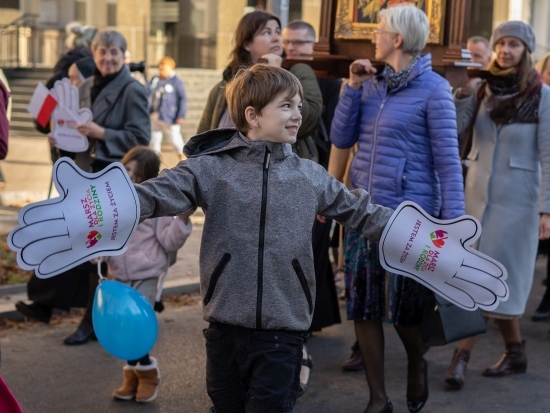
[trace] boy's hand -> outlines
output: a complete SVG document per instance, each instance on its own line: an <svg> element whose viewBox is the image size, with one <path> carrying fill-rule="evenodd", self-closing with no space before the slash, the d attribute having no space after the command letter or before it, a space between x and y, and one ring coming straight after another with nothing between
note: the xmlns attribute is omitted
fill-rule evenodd
<svg viewBox="0 0 550 413"><path fill-rule="evenodd" d="M183 214L177 216L179 220L180 218L187 226L187 224L189 221L189 217L195 212L196 208L195 208Z"/></svg>
<svg viewBox="0 0 550 413"><path fill-rule="evenodd" d="M49 278L98 256L120 255L125 251L138 223L140 215L139 201L135 189L122 164L114 163L102 171L92 174L79 170L69 158L61 158L55 164L53 170L53 180L60 197L28 205L23 208L18 217L20 226L11 231L8 237L9 247L17 253L17 262L22 269L34 270L38 278Z"/></svg>
<svg viewBox="0 0 550 413"><path fill-rule="evenodd" d="M412 278L453 303L467 310L474 310L478 307L488 311L494 310L500 302L508 300L509 292L506 282L507 272L502 264L470 247L481 235L481 227L478 221L470 216L464 216L451 220L434 219L413 202L407 201L398 207L386 225L379 244L380 262L386 270Z"/></svg>
<svg viewBox="0 0 550 413"><path fill-rule="evenodd" d="M349 71L350 75L348 85L355 89L359 89L365 81L372 77L376 72L376 70L368 59L361 59L353 61L350 66Z"/></svg>

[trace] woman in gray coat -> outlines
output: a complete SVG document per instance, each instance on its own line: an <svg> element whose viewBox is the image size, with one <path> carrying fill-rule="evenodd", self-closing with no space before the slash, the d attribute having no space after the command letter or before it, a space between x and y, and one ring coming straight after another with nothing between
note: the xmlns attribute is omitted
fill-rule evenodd
<svg viewBox="0 0 550 413"><path fill-rule="evenodd" d="M148 146L150 139L150 121L145 87L132 77L125 64L126 39L119 32L107 30L99 33L95 36L91 47L94 61L97 68L93 76L85 80L79 88L80 107L89 107L93 114L93 122L77 126L78 131L90 138L90 147L88 151L76 154L76 162L82 168L96 173L113 162L120 161L129 150L137 146ZM85 314L77 330L63 341L67 345L81 345L95 338L91 315L93 300L98 281L97 267L86 263L82 264L90 273L88 302Z"/></svg>
<svg viewBox="0 0 550 413"><path fill-rule="evenodd" d="M523 315L532 283L539 238L544 239L550 237L550 105L550 89L542 83L540 75L536 72L530 55L536 47L534 32L531 27L519 20L501 23L493 32L491 45L497 56L489 65L487 79L472 79L466 88L457 90L455 97L459 132L467 129L475 118L472 145L468 158L470 164L466 179L465 191L466 213L475 216L482 223L483 231L476 245L477 249L501 262L507 268L510 299L501 303L493 312L483 314L490 319L494 319L500 330L505 346L505 353L496 364L483 370L483 376L493 377L526 372L527 360L519 326L519 318ZM461 389L471 351L476 341L475 337L460 341L445 379L450 386Z"/></svg>

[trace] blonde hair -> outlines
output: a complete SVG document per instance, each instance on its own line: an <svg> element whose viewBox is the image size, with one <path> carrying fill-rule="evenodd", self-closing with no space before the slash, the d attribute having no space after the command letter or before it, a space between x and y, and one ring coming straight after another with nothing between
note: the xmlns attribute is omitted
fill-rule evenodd
<svg viewBox="0 0 550 413"><path fill-rule="evenodd" d="M429 21L424 11L409 3L400 3L383 10L379 14L379 18L387 24L389 31L400 34L403 38L403 52L415 55L419 53L426 45L429 35Z"/></svg>
<svg viewBox="0 0 550 413"><path fill-rule="evenodd" d="M163 64L170 66L171 66L172 69L175 69L176 65L174 59L168 56L164 56L159 60L158 65Z"/></svg>
<svg viewBox="0 0 550 413"><path fill-rule="evenodd" d="M299 80L293 74L286 70L279 67L272 66L265 64L256 64L249 68L244 68L239 70L234 78L228 85L226 89L226 98L230 117L237 129L241 132L245 133L250 129L245 114L246 108L250 106L254 108L255 112L260 115L263 108L273 101L277 96L283 93L287 96L291 98L298 94L303 101L303 90Z"/></svg>
<svg viewBox="0 0 550 413"><path fill-rule="evenodd" d="M546 68L547 68L550 56L550 52L549 52L545 54L537 61L535 68L541 74L543 73Z"/></svg>

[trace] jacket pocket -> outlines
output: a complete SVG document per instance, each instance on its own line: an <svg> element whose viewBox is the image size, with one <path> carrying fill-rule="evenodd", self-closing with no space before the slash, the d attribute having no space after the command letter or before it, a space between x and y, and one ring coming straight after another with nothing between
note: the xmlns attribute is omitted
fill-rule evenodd
<svg viewBox="0 0 550 413"><path fill-rule="evenodd" d="M403 195L403 188L406 182L407 177L404 175L404 171L406 162L406 158L402 157L399 161L399 162L397 166L396 185L396 193L399 197Z"/></svg>
<svg viewBox="0 0 550 413"><path fill-rule="evenodd" d="M305 295L308 303L309 313L312 314L313 310L313 306L311 293L304 274L298 260L296 258L292 260L292 265L296 273L301 285Z"/></svg>
<svg viewBox="0 0 550 413"><path fill-rule="evenodd" d="M472 147L468 154L467 154L466 158L471 161L477 161L479 153L479 151L477 147Z"/></svg>
<svg viewBox="0 0 550 413"><path fill-rule="evenodd" d="M515 156L511 156L510 159L510 164L509 164L511 168L522 169L530 171L535 172L538 170L538 162L539 161L530 159L522 158Z"/></svg>
<svg viewBox="0 0 550 413"><path fill-rule="evenodd" d="M203 305L207 305L210 301L214 292L216 285L220 277L231 258L231 254L225 253L220 260L214 270L211 276L207 292L203 300Z"/></svg>

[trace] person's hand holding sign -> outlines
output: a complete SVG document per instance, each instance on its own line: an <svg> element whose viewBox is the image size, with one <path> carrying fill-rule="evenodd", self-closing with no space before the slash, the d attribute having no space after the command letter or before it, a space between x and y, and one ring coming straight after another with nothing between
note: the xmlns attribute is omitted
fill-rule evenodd
<svg viewBox="0 0 550 413"><path fill-rule="evenodd" d="M55 142L55 146L60 149L72 152L83 152L87 150L89 145L88 139L86 135L77 130L78 124L86 124L92 121L93 116L90 108L79 108L79 100L78 89L70 83L69 78L65 78L56 82L51 92L55 96L58 103L52 115L52 128L51 135Z"/></svg>
<svg viewBox="0 0 550 413"><path fill-rule="evenodd" d="M474 310L478 307L488 311L496 309L500 301L508 300L509 291L506 283L507 273L503 265L470 247L481 235L481 226L477 220L469 215L452 220L439 220L430 216L417 205L411 202L404 202L396 210L390 219L382 235L380 242L380 262L386 270L413 278L434 292L444 297L455 304L467 310Z"/></svg>
<svg viewBox="0 0 550 413"><path fill-rule="evenodd" d="M114 163L102 171L95 174L86 173L78 169L69 158L60 158L54 166L53 177L55 185L60 197L28 205L22 209L19 215L19 226L10 232L8 242L11 249L17 252L17 260L20 268L34 270L38 278L49 278L90 259L100 256L123 254L139 221L140 210L139 203L135 189L122 164Z"/></svg>

